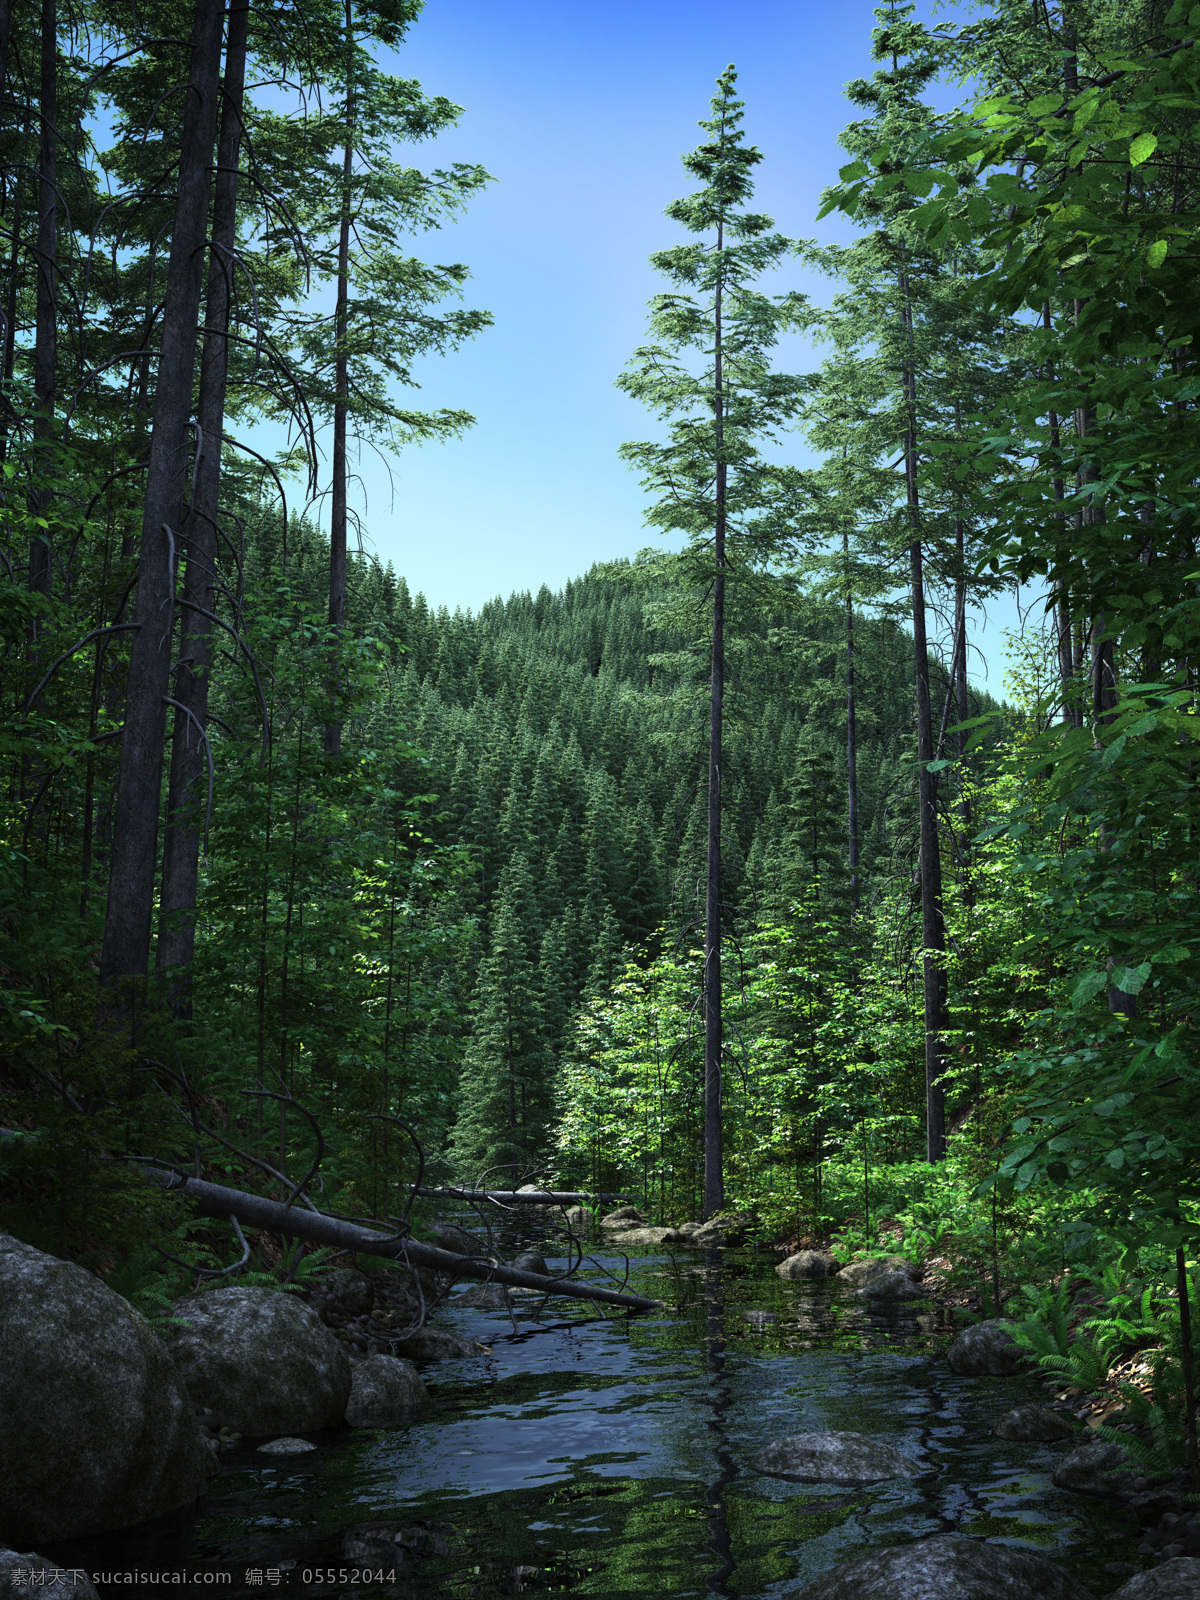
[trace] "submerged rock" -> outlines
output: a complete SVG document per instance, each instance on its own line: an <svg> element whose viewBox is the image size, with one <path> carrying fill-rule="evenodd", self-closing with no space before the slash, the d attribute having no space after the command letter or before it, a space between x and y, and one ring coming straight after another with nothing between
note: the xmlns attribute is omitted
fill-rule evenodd
<svg viewBox="0 0 1200 1600"><path fill-rule="evenodd" d="M529 1250L517 1256L510 1264L513 1268L523 1271L545 1275L549 1275L549 1269L545 1260L541 1254L534 1250Z"/></svg>
<svg viewBox="0 0 1200 1600"><path fill-rule="evenodd" d="M1125 1447L1118 1443L1100 1438L1092 1438L1064 1458L1053 1473L1052 1482L1057 1487L1080 1493L1109 1496L1122 1486L1120 1475L1122 1469L1132 1470L1133 1464Z"/></svg>
<svg viewBox="0 0 1200 1600"><path fill-rule="evenodd" d="M286 1456L306 1454L315 1451L316 1446L302 1438L286 1436L271 1440L257 1447L257 1452L274 1456Z"/></svg>
<svg viewBox="0 0 1200 1600"><path fill-rule="evenodd" d="M410 1359L425 1361L474 1358L490 1352L487 1346L443 1330L427 1327L394 1345L397 1354Z"/></svg>
<svg viewBox="0 0 1200 1600"><path fill-rule="evenodd" d="M455 1295L445 1303L445 1309L467 1308L501 1310L507 1309L509 1302L503 1286L495 1283L478 1283Z"/></svg>
<svg viewBox="0 0 1200 1600"><path fill-rule="evenodd" d="M1002 1319L991 1319L965 1329L954 1338L947 1351L947 1362L952 1372L966 1376L1013 1376L1027 1371L1032 1363L1029 1355L1018 1346L1012 1336L1010 1323Z"/></svg>
<svg viewBox="0 0 1200 1600"><path fill-rule="evenodd" d="M797 1252L781 1261L775 1268L777 1275L786 1280L801 1280L822 1279L838 1272L837 1261L826 1253L806 1250Z"/></svg>
<svg viewBox="0 0 1200 1600"><path fill-rule="evenodd" d="M445 1223L431 1229L426 1241L436 1247L456 1254L468 1256L488 1256L487 1240L471 1234L454 1224Z"/></svg>
<svg viewBox="0 0 1200 1600"><path fill-rule="evenodd" d="M56 1600L98 1600L98 1593L87 1574L81 1569L63 1568L34 1552L17 1552L0 1546L0 1600L27 1600L34 1595L51 1597Z"/></svg>
<svg viewBox="0 0 1200 1600"><path fill-rule="evenodd" d="M132 1305L89 1272L0 1233L0 1527L13 1543L36 1545L129 1527L195 1503L217 1467L197 1424L191 1400L161 1340Z"/></svg>
<svg viewBox="0 0 1200 1600"><path fill-rule="evenodd" d="M1091 1592L1076 1582L1062 1566L1032 1552L1009 1546L944 1535L877 1551L837 1566L787 1595L784 1600L1095 1600Z"/></svg>
<svg viewBox="0 0 1200 1600"><path fill-rule="evenodd" d="M1013 1409L999 1418L991 1431L1002 1439L1020 1442L1051 1442L1075 1437L1077 1430L1066 1416L1045 1406L1031 1404Z"/></svg>
<svg viewBox="0 0 1200 1600"><path fill-rule="evenodd" d="M388 1355L374 1354L355 1366L350 1397L346 1408L345 1419L350 1425L361 1427L409 1421L429 1399L425 1385L412 1361Z"/></svg>
<svg viewBox="0 0 1200 1600"><path fill-rule="evenodd" d="M1200 1559L1189 1557L1178 1557L1167 1561L1155 1570L1138 1574L1109 1597L1109 1600L1195 1600L1200 1594Z"/></svg>
<svg viewBox="0 0 1200 1600"><path fill-rule="evenodd" d="M752 1470L767 1475L805 1482L862 1483L921 1476L930 1469L876 1438L853 1432L799 1434L775 1440L756 1455L750 1463Z"/></svg>
<svg viewBox="0 0 1200 1600"><path fill-rule="evenodd" d="M175 1303L174 1310L188 1325L175 1327L167 1337L170 1354L194 1403L213 1410L229 1427L246 1436L264 1438L323 1431L340 1425L351 1389L351 1364L341 1344L312 1308L288 1294L265 1288L234 1286L212 1290Z"/></svg>

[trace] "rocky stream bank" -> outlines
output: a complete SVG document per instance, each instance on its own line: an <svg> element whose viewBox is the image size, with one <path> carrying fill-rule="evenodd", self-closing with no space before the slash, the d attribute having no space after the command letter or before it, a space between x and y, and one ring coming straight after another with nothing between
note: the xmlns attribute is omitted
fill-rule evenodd
<svg viewBox="0 0 1200 1600"><path fill-rule="evenodd" d="M124 1548L155 1547L158 1529L220 1491L222 1469L294 1474L335 1458L340 1437L402 1438L436 1413L448 1371L486 1366L492 1342L532 1337L530 1300L494 1285L475 1285L450 1298L438 1324L408 1335L418 1295L444 1293L449 1284L419 1283L400 1268L332 1270L301 1297L265 1289L217 1288L175 1305L176 1322L156 1331L93 1275L0 1234L0 1544L0 1594L94 1593L83 1568L62 1568L40 1555L126 1529ZM1120 1600L1193 1600L1200 1595L1200 1534L1180 1483L1140 1476L1115 1441L1094 1436L1063 1408L1026 1401L997 1418L991 1432L1016 1446L1060 1445L1052 1484L1128 1518L1130 1560L1106 1564L1110 1582L1086 1588L1059 1563L1010 1539L936 1533L831 1563L796 1589L772 1585L735 1592L818 1600L1082 1600L1103 1593ZM416 1574L446 1560L464 1530L433 1515L401 1522L357 1521L337 1537L342 1568L319 1568L306 1586L294 1561L263 1568L294 1594L448 1594L525 1592L654 1593L654 1589L600 1586L568 1565L516 1563L493 1588L423 1588ZM862 1426L779 1432L743 1455L741 1474L793 1496L797 1484L851 1490L932 1481L937 1462L875 1434L892 1426L867 1414ZM781 1261L772 1276L865 1312L929 1317L920 1276L902 1257L882 1258L838 1270L830 1256L813 1250ZM604 1219L608 1254L618 1247L665 1282L661 1252L674 1250L693 1281L709 1283L746 1236L737 1219L698 1242L699 1224L682 1224L668 1241L628 1212ZM997 1379L1027 1379L1022 1356L1001 1322L963 1328L945 1351L946 1369L993 1399ZM736 1316L747 1338L777 1330L779 1313L743 1305ZM349 1576L386 1556L395 1579L375 1588ZM447 1226L437 1238L442 1247L479 1250L478 1238ZM705 1309L709 1376L714 1373L712 1304ZM55 1571L78 1573L74 1585L46 1583ZM625 1322L600 1331L611 1345ZM653 1326L642 1323L640 1341L653 1340Z"/></svg>

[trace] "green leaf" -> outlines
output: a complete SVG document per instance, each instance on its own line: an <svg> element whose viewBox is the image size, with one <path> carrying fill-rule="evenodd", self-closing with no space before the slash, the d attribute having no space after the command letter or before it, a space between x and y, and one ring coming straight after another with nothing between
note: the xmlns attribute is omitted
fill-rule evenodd
<svg viewBox="0 0 1200 1600"><path fill-rule="evenodd" d="M1158 239L1148 248L1146 257L1148 265L1152 268L1159 268L1165 259L1169 248L1168 241L1164 239Z"/></svg>
<svg viewBox="0 0 1200 1600"><path fill-rule="evenodd" d="M1155 134L1145 131L1135 136L1130 145L1130 164L1135 167L1147 160L1157 147L1158 140Z"/></svg>
<svg viewBox="0 0 1200 1600"><path fill-rule="evenodd" d="M1135 995L1140 992L1151 973L1151 964L1147 962L1135 968L1125 967L1114 969L1112 977L1112 986L1125 993Z"/></svg>
<svg viewBox="0 0 1200 1600"><path fill-rule="evenodd" d="M1072 994L1072 1005L1078 1009L1094 998L1099 991L1107 986L1108 976L1106 970L1087 972L1077 982Z"/></svg>

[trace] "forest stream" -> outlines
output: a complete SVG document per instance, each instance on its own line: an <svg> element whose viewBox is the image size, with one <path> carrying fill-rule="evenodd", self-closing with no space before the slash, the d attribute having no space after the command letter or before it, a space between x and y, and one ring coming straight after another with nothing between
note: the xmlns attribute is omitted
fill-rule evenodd
<svg viewBox="0 0 1200 1600"><path fill-rule="evenodd" d="M946 1532L1020 1543L1051 1557L1100 1596L1124 1583L1135 1542L1129 1514L1052 1487L1050 1473L1071 1444L1011 1444L992 1435L993 1420L1015 1405L1046 1397L1034 1378L962 1378L948 1372L936 1316L921 1304L851 1303L825 1282L781 1282L768 1255L750 1250L637 1254L630 1259L632 1287L665 1303L657 1314L592 1318L582 1302L557 1301L537 1317L530 1301L505 1311L439 1311L435 1322L492 1347L479 1361L434 1363L424 1368L432 1404L412 1427L323 1435L312 1453L275 1461L248 1450L229 1453L199 1515L48 1550L51 1559L99 1572L188 1571L189 1581L231 1595L474 1597L570 1592L590 1596L724 1596L731 1600L774 1600L829 1567L875 1547ZM866 1432L928 1462L930 1475L857 1489L786 1481L753 1473L749 1460L774 1437L818 1430ZM620 1276L625 1258L595 1257ZM128 1584L99 1585L101 1594L131 1593ZM540 1243L525 1227L520 1243Z"/></svg>

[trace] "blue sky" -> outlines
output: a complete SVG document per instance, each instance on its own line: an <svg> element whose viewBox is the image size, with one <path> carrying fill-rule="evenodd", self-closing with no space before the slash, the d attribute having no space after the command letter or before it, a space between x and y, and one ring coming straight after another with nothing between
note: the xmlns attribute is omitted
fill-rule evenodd
<svg viewBox="0 0 1200 1600"><path fill-rule="evenodd" d="M496 324L457 354L420 367L422 404L467 408L478 423L461 441L406 451L389 466L364 453L357 495L367 544L435 605L476 607L495 594L562 584L597 561L632 554L658 537L643 526L644 496L616 448L652 431L645 411L614 388L614 380L645 332L645 303L661 286L646 258L683 237L662 209L691 186L679 157L694 146L718 73L731 61L737 65L748 140L763 149L755 200L790 237L851 238L845 218L815 223L820 194L846 159L836 138L853 111L842 95L846 81L868 72L872 6L860 0L820 6L809 0L741 0L736 4L691 0L608 0L430 0L403 48L386 66L465 107L460 127L402 156L426 168L456 159L482 163L497 180L461 220L408 246L427 259L465 262L473 272L465 302L492 311ZM816 364L815 353L797 341L780 352L780 367L801 372ZM765 287L830 292L788 265Z"/></svg>

